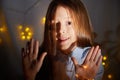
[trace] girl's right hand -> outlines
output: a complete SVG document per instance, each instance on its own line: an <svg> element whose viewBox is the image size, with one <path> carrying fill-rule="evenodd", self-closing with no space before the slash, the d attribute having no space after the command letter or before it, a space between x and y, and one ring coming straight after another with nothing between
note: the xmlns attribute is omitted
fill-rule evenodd
<svg viewBox="0 0 120 80"><path fill-rule="evenodd" d="M44 59L47 53L47 52L42 53L40 57L39 56L39 60L38 58L39 44L40 43L36 40L32 39L31 40L27 42L26 48L23 48L21 54L22 52L22 62L24 75L26 80L34 80L38 71L39 71L42 65Z"/></svg>
<svg viewBox="0 0 120 80"><path fill-rule="evenodd" d="M95 46L97 47L92 47L88 53L83 64L81 65L79 65L77 60L73 57L72 58L74 66L75 64L76 74L76 78L79 80L93 80L95 78L96 74L98 71L99 67L101 64L102 60L101 49L100 50L99 46Z"/></svg>

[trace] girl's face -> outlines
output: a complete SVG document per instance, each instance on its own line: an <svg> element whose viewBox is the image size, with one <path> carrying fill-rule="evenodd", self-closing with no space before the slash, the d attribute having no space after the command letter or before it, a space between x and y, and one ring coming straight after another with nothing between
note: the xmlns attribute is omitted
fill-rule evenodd
<svg viewBox="0 0 120 80"><path fill-rule="evenodd" d="M73 50L76 46L76 42L77 38L76 33L74 29L75 25L74 27L74 23L73 20L68 9L61 6L58 6L56 12L55 11L55 16L54 21L51 22L54 22L56 29L56 33L55 31L56 35L56 38L57 48L62 51L62 52L67 53Z"/></svg>

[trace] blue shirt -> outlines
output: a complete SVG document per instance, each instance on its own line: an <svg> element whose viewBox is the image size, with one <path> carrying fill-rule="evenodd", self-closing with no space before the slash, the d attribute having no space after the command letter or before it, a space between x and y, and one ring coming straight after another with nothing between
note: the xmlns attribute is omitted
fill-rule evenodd
<svg viewBox="0 0 120 80"><path fill-rule="evenodd" d="M74 51L70 53L72 54L65 55L67 54L63 54L59 52L57 53L56 58L57 64L58 62L57 66L59 70L56 71L60 71L57 73L59 73L59 77L60 77L60 73L63 74L65 74L63 73L64 71L63 72L64 69L59 69L61 68L65 68L65 73L66 73L67 79L63 79L61 80L67 80L68 79L69 80L76 80L75 75L75 69L72 59L71 61L71 57L75 57L79 64L79 65L83 64L84 61L88 52L90 47L80 48L82 47L77 47L73 50ZM100 66L98 71L94 79L97 80L102 80L103 72L104 74L104 69L101 63L101 66ZM63 75L62 77L64 77ZM62 65L64 66L61 66Z"/></svg>

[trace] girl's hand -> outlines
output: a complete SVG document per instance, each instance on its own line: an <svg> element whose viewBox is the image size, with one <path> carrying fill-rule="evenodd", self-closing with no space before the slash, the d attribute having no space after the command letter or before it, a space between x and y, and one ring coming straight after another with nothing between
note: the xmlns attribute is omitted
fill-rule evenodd
<svg viewBox="0 0 120 80"><path fill-rule="evenodd" d="M34 80L38 71L39 71L42 65L44 59L47 53L45 52L42 54L41 55L38 60L39 43L39 42L33 39L32 39L28 42L27 43L26 48L23 48L21 54L22 52L22 60L24 75L26 80Z"/></svg>
<svg viewBox="0 0 120 80"><path fill-rule="evenodd" d="M81 65L79 65L77 61L73 56L72 59L74 66L75 64L76 75L75 75L78 80L80 79L81 80L89 80L87 79L92 80L94 78L97 72L102 60L101 49L100 50L99 46L95 46L97 47L92 47L88 53L88 54L83 64Z"/></svg>

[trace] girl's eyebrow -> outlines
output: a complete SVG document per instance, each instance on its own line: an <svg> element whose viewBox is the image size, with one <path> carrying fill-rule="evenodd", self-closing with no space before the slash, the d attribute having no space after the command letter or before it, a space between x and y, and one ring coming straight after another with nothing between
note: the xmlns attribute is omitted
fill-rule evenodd
<svg viewBox="0 0 120 80"><path fill-rule="evenodd" d="M55 23L59 21L59 19L54 19L50 22ZM65 17L61 19L65 19L72 20L72 18L70 17Z"/></svg>

